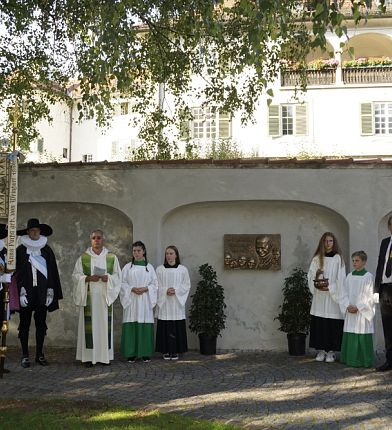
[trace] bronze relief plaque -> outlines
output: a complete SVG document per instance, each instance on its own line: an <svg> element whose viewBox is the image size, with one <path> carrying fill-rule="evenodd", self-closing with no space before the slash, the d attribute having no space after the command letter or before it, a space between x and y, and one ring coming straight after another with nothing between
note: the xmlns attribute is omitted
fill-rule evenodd
<svg viewBox="0 0 392 430"><path fill-rule="evenodd" d="M280 234L226 234L224 237L224 268L228 270L281 270L281 238Z"/></svg>

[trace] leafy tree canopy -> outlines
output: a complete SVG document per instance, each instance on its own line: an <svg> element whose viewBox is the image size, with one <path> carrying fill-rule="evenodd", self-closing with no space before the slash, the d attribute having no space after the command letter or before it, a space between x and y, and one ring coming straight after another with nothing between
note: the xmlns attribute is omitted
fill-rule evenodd
<svg viewBox="0 0 392 430"><path fill-rule="evenodd" d="M276 78L281 58L298 63L303 61L311 48L326 48L326 31L332 31L341 37L345 32L345 18L339 10L340 1L258 0L160 0L1 0L0 5L0 95L4 109L18 106L20 146L25 147L38 135L34 125L40 119L50 117L49 105L59 99L70 101L69 90L73 88L78 96L77 103L80 119L95 117L100 126L106 124L112 114L114 98L132 98L132 109L146 120L140 136L153 145L159 145L158 158L170 157L170 142L163 132L190 115L189 104L190 97L199 97L201 102L231 113L239 111L244 120L250 119L261 93L266 92L271 96L269 84ZM366 1L352 0L352 18L356 24L362 19L361 11ZM163 96L173 99L170 111L157 95L159 85ZM385 11L384 0L379 0L380 11ZM12 125L8 122L6 130L11 131Z"/></svg>

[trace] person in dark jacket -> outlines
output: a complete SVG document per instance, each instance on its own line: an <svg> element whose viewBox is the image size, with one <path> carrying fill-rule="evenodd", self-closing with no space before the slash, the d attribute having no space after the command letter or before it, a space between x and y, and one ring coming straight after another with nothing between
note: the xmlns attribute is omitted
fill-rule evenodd
<svg viewBox="0 0 392 430"><path fill-rule="evenodd" d="M390 236L383 239L381 243L378 259L378 263L376 271L375 284L375 293L379 293L379 298L385 344L386 354L386 359L385 363L375 369L381 372L387 371L392 369L392 237ZM392 216L390 216L388 220L388 228L392 236Z"/></svg>
<svg viewBox="0 0 392 430"><path fill-rule="evenodd" d="M47 244L47 237L53 233L52 228L45 224L41 224L37 218L28 219L27 228L17 232L21 242L16 251L16 270L17 284L20 300L20 315L19 334L22 350L21 367L26 368L30 367L29 351L28 344L30 324L33 313L36 327L36 353L35 362L45 367L49 364L44 355L43 350L44 339L47 331L46 319L47 311L51 312L59 309L58 301L63 298L59 275L55 256L52 250Z"/></svg>

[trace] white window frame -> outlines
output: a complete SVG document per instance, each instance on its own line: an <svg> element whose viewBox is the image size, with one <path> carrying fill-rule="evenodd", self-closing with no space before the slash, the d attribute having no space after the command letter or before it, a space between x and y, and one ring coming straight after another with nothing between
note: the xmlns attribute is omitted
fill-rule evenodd
<svg viewBox="0 0 392 430"><path fill-rule="evenodd" d="M363 136L392 136L392 103L391 99L386 101L378 101L364 102L360 104L360 134Z"/></svg>
<svg viewBox="0 0 392 430"><path fill-rule="evenodd" d="M198 142L210 142L221 139L230 139L232 136L232 119L229 113L221 112L217 109L213 107L195 107L191 109L193 118L181 125L181 139L191 139Z"/></svg>
<svg viewBox="0 0 392 430"><path fill-rule="evenodd" d="M83 154L82 157L82 162L89 163L87 162L92 162L93 160L93 155L91 154Z"/></svg>
<svg viewBox="0 0 392 430"><path fill-rule="evenodd" d="M294 136L308 136L308 103L283 103L278 105L270 105L268 111L268 133L271 137ZM290 111L290 115L286 114Z"/></svg>
<svg viewBox="0 0 392 430"><path fill-rule="evenodd" d="M294 105L290 104L285 104L280 106L281 122L281 134L284 135L294 135L295 121L295 109Z"/></svg>
<svg viewBox="0 0 392 430"><path fill-rule="evenodd" d="M218 127L218 120L219 113L215 108L211 107L203 108L199 107L197 108L193 108L192 111L193 118L191 124L191 135L193 139L200 140L215 140L219 136Z"/></svg>
<svg viewBox="0 0 392 430"><path fill-rule="evenodd" d="M392 102L373 102L373 110L374 132L375 135L392 135Z"/></svg>

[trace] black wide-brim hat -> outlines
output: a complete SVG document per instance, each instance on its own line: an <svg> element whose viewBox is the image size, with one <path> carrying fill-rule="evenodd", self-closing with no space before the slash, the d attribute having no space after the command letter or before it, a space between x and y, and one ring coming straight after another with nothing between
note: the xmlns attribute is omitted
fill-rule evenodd
<svg viewBox="0 0 392 430"><path fill-rule="evenodd" d="M5 224L0 224L0 240L6 238L8 235L7 225Z"/></svg>
<svg viewBox="0 0 392 430"><path fill-rule="evenodd" d="M28 234L28 230L34 228L39 228L40 230L40 234L43 236L50 236L53 232L52 228L49 225L45 224L41 224L38 219L34 218L30 218L27 223L27 227L25 229L17 231L17 235L20 236L26 235Z"/></svg>

